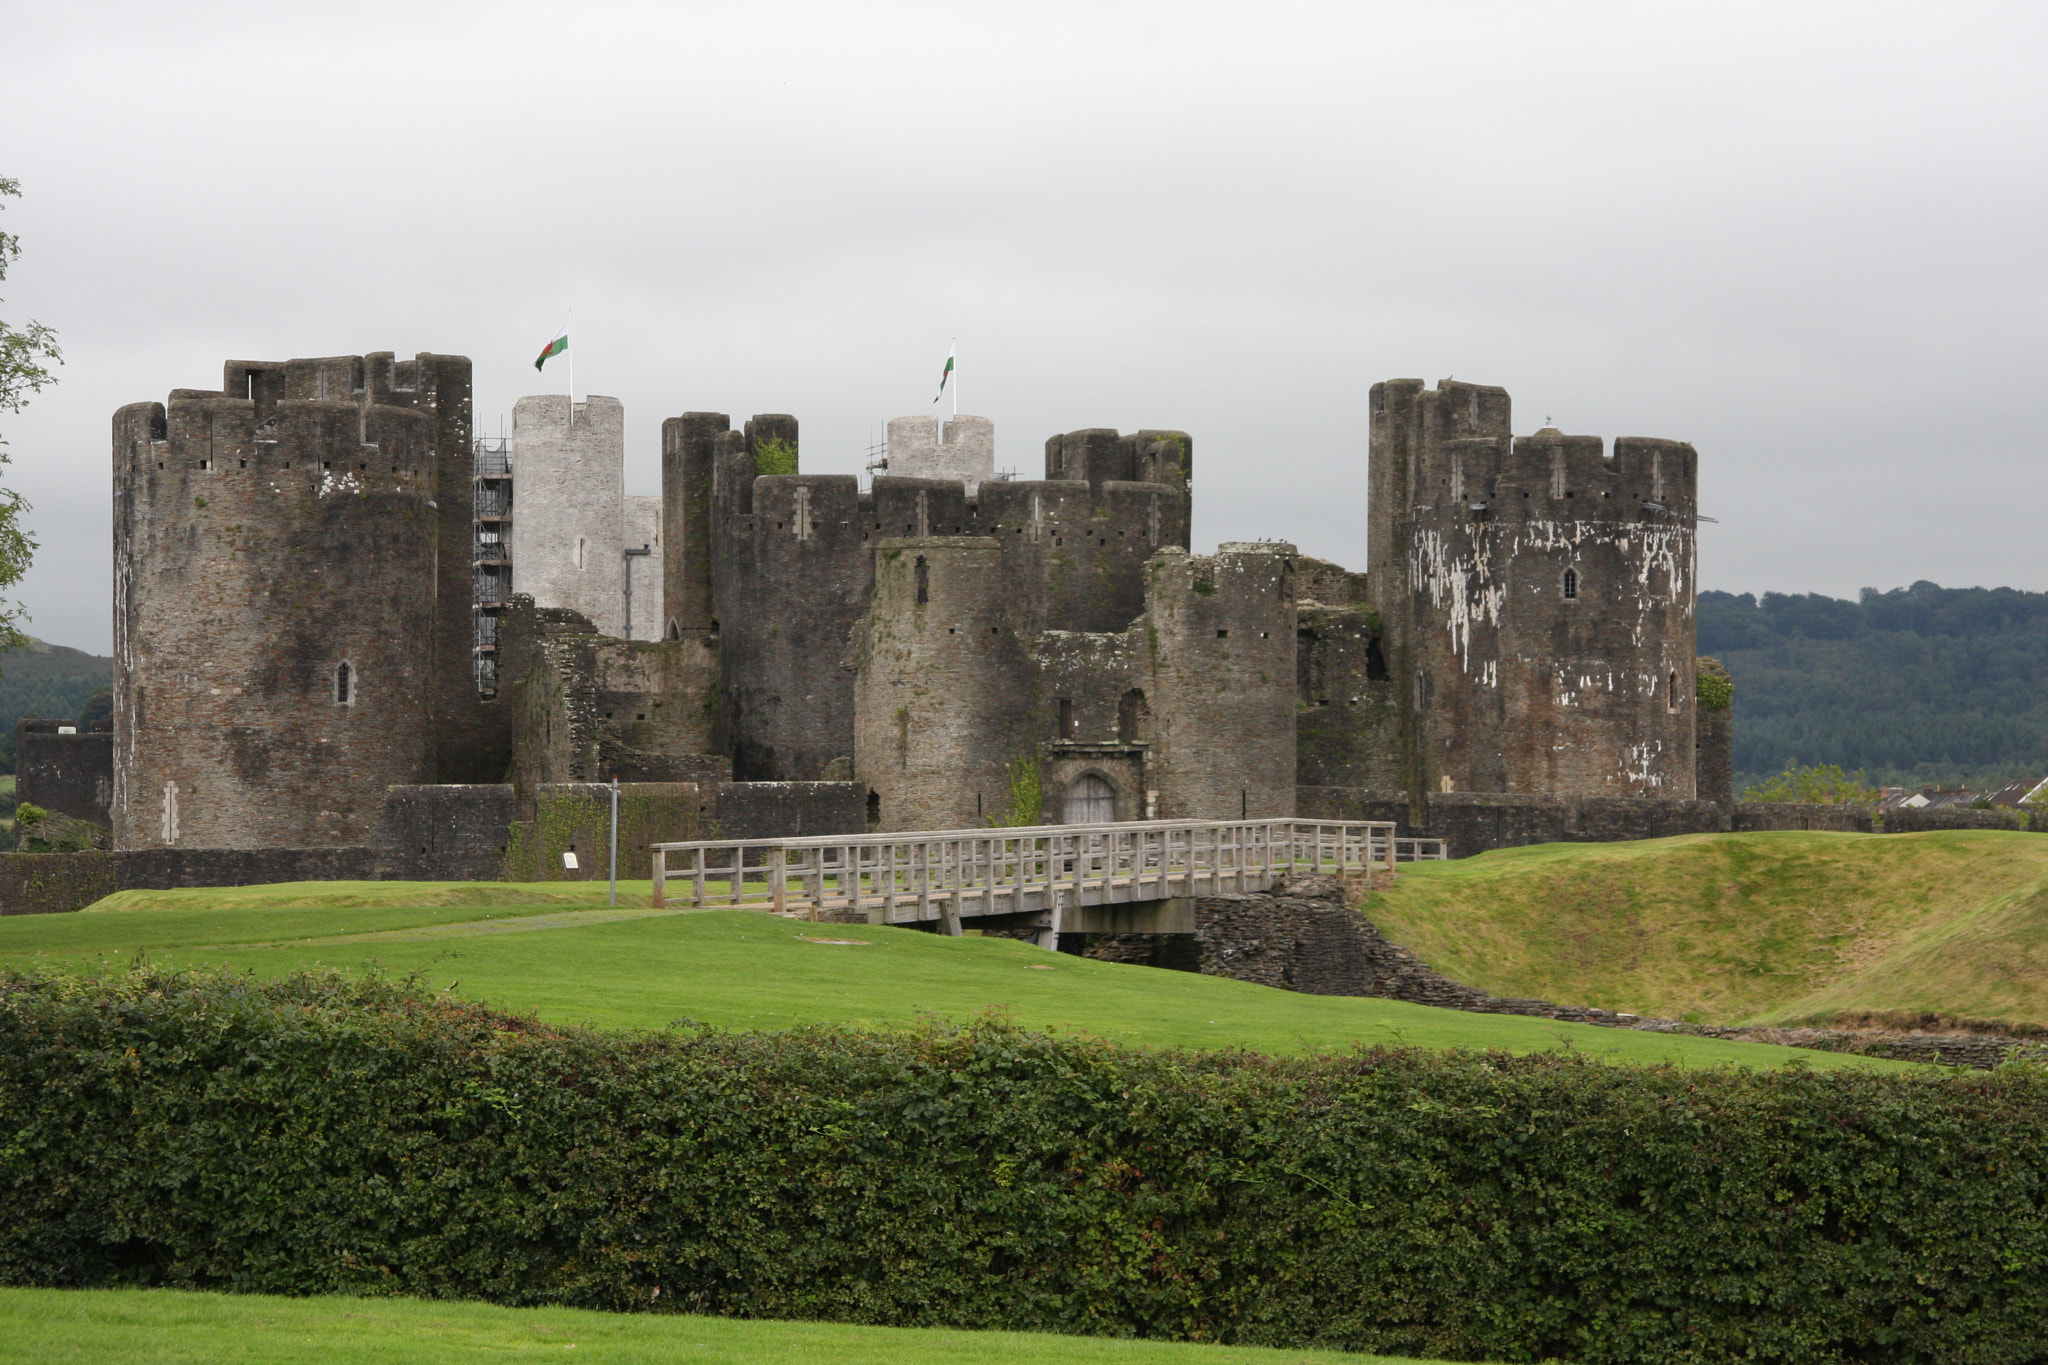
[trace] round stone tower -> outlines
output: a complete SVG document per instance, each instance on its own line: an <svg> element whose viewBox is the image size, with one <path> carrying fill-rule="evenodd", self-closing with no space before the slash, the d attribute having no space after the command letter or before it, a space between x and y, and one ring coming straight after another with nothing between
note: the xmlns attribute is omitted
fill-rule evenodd
<svg viewBox="0 0 2048 1365"><path fill-rule="evenodd" d="M1371 592L1412 693L1408 699L1410 792L1474 791L1579 796L1695 797L1695 613L1696 457L1691 445L1666 440L1620 437L1608 455L1600 438L1545 429L1517 439L1510 434L1510 399L1502 389L1447 381L1434 390L1400 379L1373 388Z"/></svg>
<svg viewBox="0 0 2048 1365"><path fill-rule="evenodd" d="M320 847L369 843L388 785L434 780L436 411L422 375L454 363L466 391L468 362L441 356L396 363L389 353L274 363L228 362L221 391L175 390L167 403L125 406L113 422L115 569L115 775L112 812L114 847Z"/></svg>

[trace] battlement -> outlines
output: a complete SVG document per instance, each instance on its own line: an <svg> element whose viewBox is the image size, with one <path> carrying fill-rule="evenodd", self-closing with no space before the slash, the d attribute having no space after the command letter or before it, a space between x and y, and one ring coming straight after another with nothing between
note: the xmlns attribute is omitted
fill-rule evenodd
<svg viewBox="0 0 2048 1365"><path fill-rule="evenodd" d="M1599 436L1571 435L1550 427L1520 437L1510 435L1511 403L1505 389L1446 380L1435 389L1424 389L1419 380L1392 380L1374 386L1372 393L1374 459L1372 536L1392 541L1394 521L1408 518L1444 526L1454 522L1519 521L1690 522L1697 509L1697 460L1693 448L1684 442L1644 437L1618 437L1610 454Z"/></svg>
<svg viewBox="0 0 2048 1365"><path fill-rule="evenodd" d="M1192 478L1192 438L1184 431L1145 429L1124 437L1114 429L1084 429L1049 437L1046 443L1046 476L1048 480L1080 480L1097 488L1110 481L1164 484L1185 491Z"/></svg>

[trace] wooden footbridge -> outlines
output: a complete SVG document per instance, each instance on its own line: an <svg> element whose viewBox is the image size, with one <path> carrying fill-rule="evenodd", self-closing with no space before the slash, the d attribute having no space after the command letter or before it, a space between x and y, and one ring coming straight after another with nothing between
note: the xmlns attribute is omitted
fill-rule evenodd
<svg viewBox="0 0 2048 1365"><path fill-rule="evenodd" d="M753 909L802 918L928 927L958 936L965 927L1035 929L1046 947L1062 932L1194 932L1193 897L1266 891L1293 874L1351 875L1393 870L1398 862L1446 857L1442 840L1397 838L1393 823L1282 820L1152 821L761 840L676 842L651 845L654 905Z"/></svg>

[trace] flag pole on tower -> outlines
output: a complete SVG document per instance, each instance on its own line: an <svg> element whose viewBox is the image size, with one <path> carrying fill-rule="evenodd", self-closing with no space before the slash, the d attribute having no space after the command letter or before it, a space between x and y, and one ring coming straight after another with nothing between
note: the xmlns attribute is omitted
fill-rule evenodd
<svg viewBox="0 0 2048 1365"><path fill-rule="evenodd" d="M564 323L555 336L544 348L534 363L536 371L543 371L546 361L569 350L568 318L566 316ZM570 419L573 424L574 384L574 356L572 352L570 357L569 396L569 409Z"/></svg>
<svg viewBox="0 0 2048 1365"><path fill-rule="evenodd" d="M949 384L952 388L954 401L952 415L957 418L958 411L956 366L957 340L951 348L942 370L939 392L934 399L934 406L938 404L945 395ZM943 423L942 421L940 435L943 443Z"/></svg>

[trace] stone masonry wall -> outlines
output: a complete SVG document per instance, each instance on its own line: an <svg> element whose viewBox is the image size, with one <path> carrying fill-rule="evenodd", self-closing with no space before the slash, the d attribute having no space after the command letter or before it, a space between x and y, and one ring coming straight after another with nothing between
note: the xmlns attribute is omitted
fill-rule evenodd
<svg viewBox="0 0 2048 1365"><path fill-rule="evenodd" d="M200 849L168 848L56 854L0 854L0 915L75 912L119 890L262 885L314 880L495 880L500 862L496 854L466 853L410 854L387 848L359 846L310 849Z"/></svg>
<svg viewBox="0 0 2048 1365"><path fill-rule="evenodd" d="M660 497L630 496L624 499L623 527L626 553L622 562L622 637L638 641L659 641L665 636L663 544L663 509ZM645 555L629 552L645 550Z"/></svg>
<svg viewBox="0 0 2048 1365"><path fill-rule="evenodd" d="M17 800L103 826L109 825L113 771L113 736L111 730L64 734L57 733L60 727L71 727L71 722L23 718L15 726Z"/></svg>
<svg viewBox="0 0 2048 1365"><path fill-rule="evenodd" d="M1505 390L1449 381L1430 391L1413 379L1376 384L1372 392L1371 593L1389 631L1393 675L1408 680L1409 792L1468 791L1577 796L1695 796L1695 574L1696 456L1684 443L1625 436L1606 457L1600 440L1549 430L1514 438Z"/></svg>
<svg viewBox="0 0 2048 1365"><path fill-rule="evenodd" d="M572 610L587 618L602 635L623 636L624 424L622 404L614 398L593 395L574 404L566 394L519 398L513 409L514 505L511 552L514 592L531 597L540 608Z"/></svg>
<svg viewBox="0 0 2048 1365"><path fill-rule="evenodd" d="M431 356L400 363L387 354L272 363L229 362L223 391L174 390L168 405L131 404L114 417L115 666L113 831L117 849L161 846L255 848L360 845L391 783L432 781L437 771L437 716L450 708L436 660L437 446L441 430L420 375L467 371L467 360Z"/></svg>

